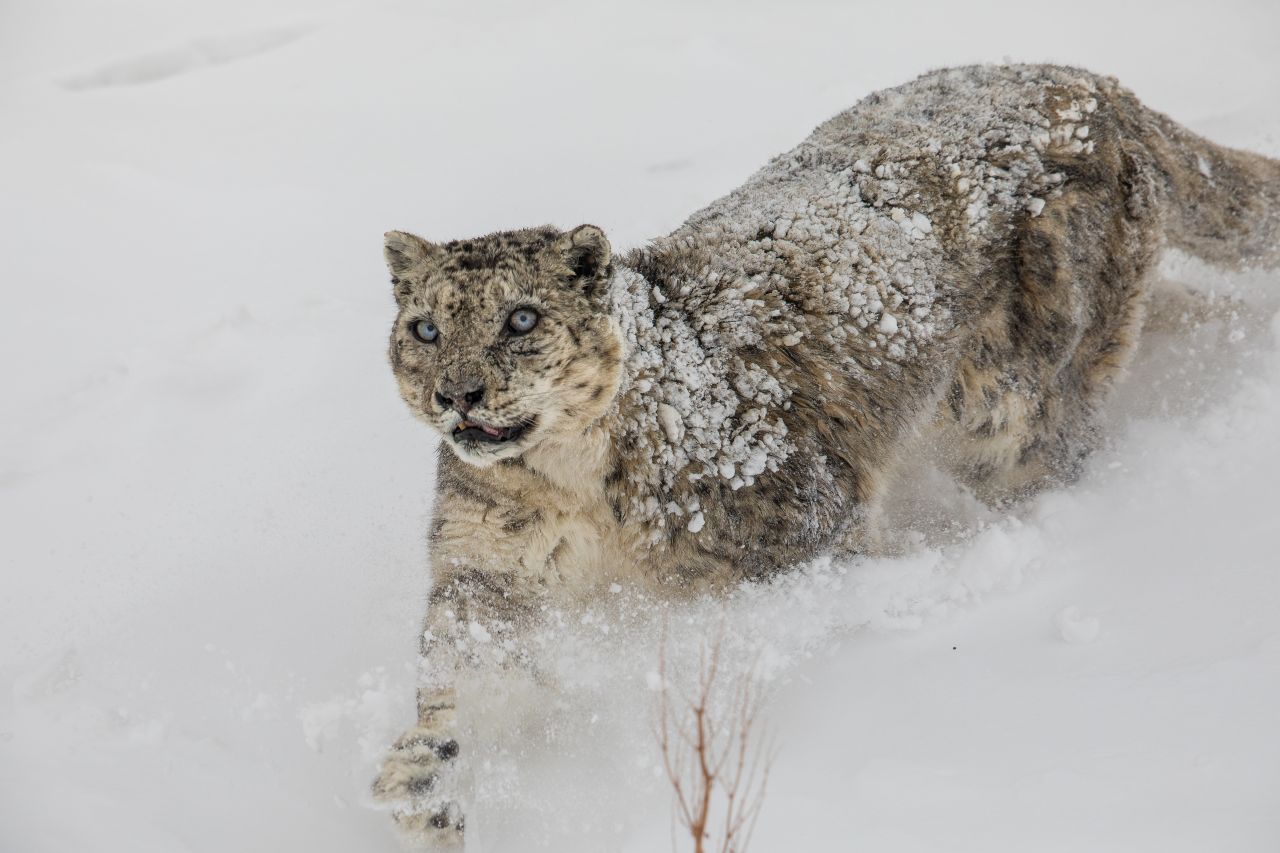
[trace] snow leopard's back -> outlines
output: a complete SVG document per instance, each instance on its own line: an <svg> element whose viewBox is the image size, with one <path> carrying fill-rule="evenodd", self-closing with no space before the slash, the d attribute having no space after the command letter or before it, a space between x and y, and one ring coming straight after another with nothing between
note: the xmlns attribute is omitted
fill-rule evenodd
<svg viewBox="0 0 1280 853"><path fill-rule="evenodd" d="M772 565L858 539L866 514L907 438L932 420L947 463L971 484L992 496L1017 494L1037 484L1072 476L1093 439L1093 410L1132 352L1143 315L1147 273L1167 239L1187 232L1179 204L1190 193L1186 158L1193 149L1226 168L1250 157L1202 141L1142 105L1112 79L1058 66L977 66L939 71L867 98L821 125L796 148L775 158L735 191L693 215L680 229L623 259L637 275L627 313L652 317L639 325L666 341L634 341L632 375L641 381L625 392L627 467L631 469L633 515L664 525L671 539L684 538L683 519L697 512L697 531L711 530L712 512L732 539L775 542ZM1238 166L1232 187L1247 188L1250 169ZM1208 242L1227 249L1236 243L1225 233ZM1220 192L1205 208L1228 209Z"/></svg>

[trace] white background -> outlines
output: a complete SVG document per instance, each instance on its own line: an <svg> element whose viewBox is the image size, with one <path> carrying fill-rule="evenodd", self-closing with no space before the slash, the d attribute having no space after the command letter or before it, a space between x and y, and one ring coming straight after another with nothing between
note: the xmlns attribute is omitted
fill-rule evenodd
<svg viewBox="0 0 1280 853"><path fill-rule="evenodd" d="M1218 141L1280 156L1280 6L1272 2L874 3L332 2L6 0L0 12L0 352L4 379L0 464L0 851L366 851L399 849L386 819L365 796L379 749L410 719L414 641L429 580L423 565L435 442L399 403L383 353L393 308L379 244L390 227L443 239L538 223L602 225L620 250L667 231L859 97L942 65L1006 60L1067 62L1117 76L1151 105ZM1246 300L1235 316L1153 336L1107 414L1114 443L1093 459L1084 481L1003 517L985 513L922 472L901 497L896 523L922 537L908 555L831 568L740 600L730 618L764 645L774 698L767 712L780 749L753 851L1274 851L1280 848L1280 563L1275 547L1280 473L1280 275L1227 277L1182 263L1167 275ZM554 708L494 702L469 824L477 850L668 850L668 804L647 733L652 631L591 652L566 639L567 684Z"/></svg>

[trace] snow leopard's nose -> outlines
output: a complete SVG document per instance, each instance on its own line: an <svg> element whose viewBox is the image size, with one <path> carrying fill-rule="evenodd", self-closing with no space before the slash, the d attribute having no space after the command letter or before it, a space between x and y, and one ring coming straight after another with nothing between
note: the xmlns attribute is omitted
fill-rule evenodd
<svg viewBox="0 0 1280 853"><path fill-rule="evenodd" d="M446 380L441 382L435 394L436 402L444 409L452 408L464 415L481 402L484 396L485 388L482 382L476 378L466 378L459 381Z"/></svg>

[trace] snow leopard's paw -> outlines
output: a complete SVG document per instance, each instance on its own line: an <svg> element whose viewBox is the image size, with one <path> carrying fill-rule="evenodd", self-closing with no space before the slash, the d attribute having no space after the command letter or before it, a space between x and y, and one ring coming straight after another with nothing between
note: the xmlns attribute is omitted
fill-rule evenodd
<svg viewBox="0 0 1280 853"><path fill-rule="evenodd" d="M458 742L437 728L420 726L409 730L399 738L387 755L372 788L374 799L388 807L399 828L411 838L432 848L460 848L463 842L464 818L459 805L450 799L447 790L451 767L459 752Z"/></svg>

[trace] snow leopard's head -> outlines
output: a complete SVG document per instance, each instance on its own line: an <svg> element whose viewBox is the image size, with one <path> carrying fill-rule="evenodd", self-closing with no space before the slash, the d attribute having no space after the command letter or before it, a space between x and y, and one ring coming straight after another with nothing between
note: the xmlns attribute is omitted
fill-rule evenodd
<svg viewBox="0 0 1280 853"><path fill-rule="evenodd" d="M607 410L618 388L623 350L607 309L607 284L611 270L611 248L602 230L585 224L567 233L547 226L434 245L403 231L385 234L385 253L399 310L390 339L390 359L402 396L414 414L442 434L447 445L464 461L481 467L521 454L551 437L571 441Z"/></svg>

